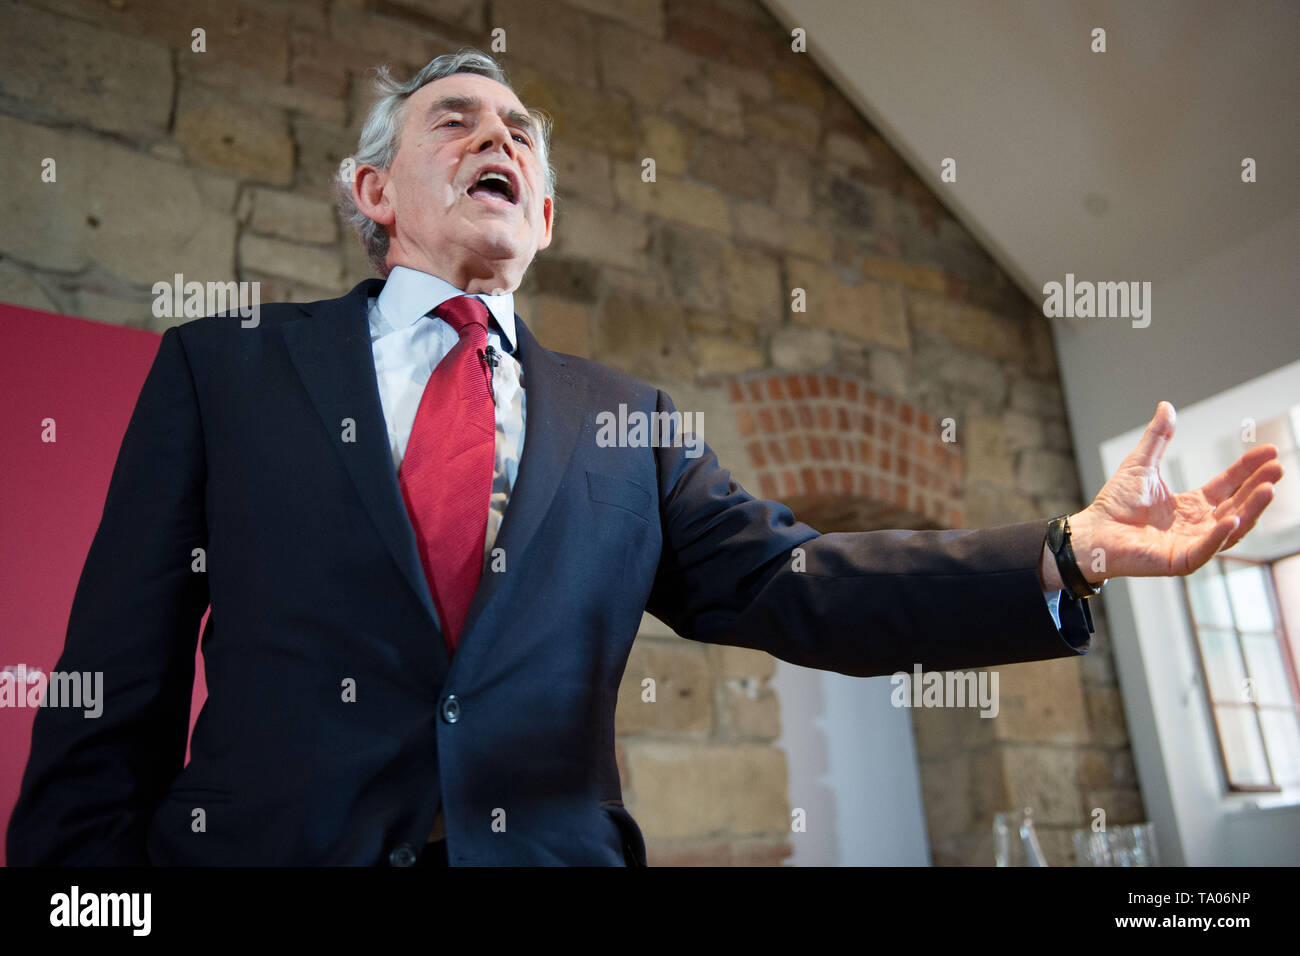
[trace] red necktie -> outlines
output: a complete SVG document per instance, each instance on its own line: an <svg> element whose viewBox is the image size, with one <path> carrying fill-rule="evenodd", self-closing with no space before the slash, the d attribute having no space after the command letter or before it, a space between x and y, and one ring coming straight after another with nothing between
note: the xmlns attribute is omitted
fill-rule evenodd
<svg viewBox="0 0 1300 956"><path fill-rule="evenodd" d="M399 481L416 536L419 553L440 619L449 654L454 652L474 594L481 577L495 455L495 415L490 389L490 371L483 352L487 339L488 309L479 299L463 295L449 299L431 313L447 322L459 335L459 341L433 370L422 396L399 473Z"/></svg>

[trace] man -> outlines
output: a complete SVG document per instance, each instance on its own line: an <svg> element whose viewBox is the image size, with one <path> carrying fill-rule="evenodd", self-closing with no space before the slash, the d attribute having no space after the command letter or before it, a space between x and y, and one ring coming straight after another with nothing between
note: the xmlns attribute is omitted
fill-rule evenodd
<svg viewBox="0 0 1300 956"><path fill-rule="evenodd" d="M1141 442L1088 508L1062 522L1043 520L978 531L817 534L778 503L750 497L708 451L694 456L678 431L651 447L607 447L597 440L596 415L620 408L669 416L676 410L663 391L597 364L543 349L513 313L512 296L534 255L551 243L555 204L545 118L524 108L490 58L465 51L434 60L407 85L379 77L385 94L366 123L344 205L384 280L368 280L335 301L265 307L254 329L233 316L204 318L167 331L132 417L72 609L60 670L104 672L104 716L93 722L67 711L42 709L8 841L11 864L645 864L642 833L623 805L613 746L616 690L644 608L690 639L760 648L793 663L863 676L1067 657L1086 652L1092 625L1085 601L1103 578L1072 558L1103 549L1108 576L1187 574L1251 529L1281 474L1272 445L1254 449L1199 491L1172 497L1157 470L1173 428L1173 408L1162 402ZM183 769L196 623L211 605L203 645L209 697L194 728L191 762Z"/></svg>

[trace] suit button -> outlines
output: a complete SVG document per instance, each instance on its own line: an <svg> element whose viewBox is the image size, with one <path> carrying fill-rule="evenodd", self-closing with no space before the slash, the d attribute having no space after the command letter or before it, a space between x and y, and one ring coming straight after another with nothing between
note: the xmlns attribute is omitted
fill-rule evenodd
<svg viewBox="0 0 1300 956"><path fill-rule="evenodd" d="M417 857L413 849L409 844L403 843L398 846L389 853L389 864L395 867L410 867L416 862Z"/></svg>
<svg viewBox="0 0 1300 956"><path fill-rule="evenodd" d="M447 723L452 724L458 721L461 715L461 705L459 699L453 694L447 696L442 705L442 714L443 718Z"/></svg>

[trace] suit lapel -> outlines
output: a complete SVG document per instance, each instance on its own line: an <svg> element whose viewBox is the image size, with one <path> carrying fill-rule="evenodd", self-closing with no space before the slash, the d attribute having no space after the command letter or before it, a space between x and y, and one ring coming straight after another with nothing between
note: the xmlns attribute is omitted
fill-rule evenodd
<svg viewBox="0 0 1300 956"><path fill-rule="evenodd" d="M356 442L337 441L335 447L382 539L440 634L440 627L392 460L374 366L367 315L367 298L378 295L385 281L368 278L343 297L302 307L305 318L282 326L289 355L328 433L341 436L344 418L356 421ZM462 632L463 643L510 571L524 556L563 479L585 417L586 382L574 375L561 357L542 347L516 314L516 335L526 397L525 439L517 477L494 548L501 549L506 559L506 572L492 572L490 563L476 592ZM450 663L443 640L434 642L444 670Z"/></svg>
<svg viewBox="0 0 1300 956"><path fill-rule="evenodd" d="M397 564L427 612L431 623L438 628L437 615L416 547L415 539L393 464L377 382L367 316L367 297L377 296L385 282L369 278L344 297L302 307L308 317L282 326L284 339L294 365L329 435L341 436L344 418L355 420L355 443L335 442L336 449L370 517ZM436 641L445 668L448 658L443 640Z"/></svg>

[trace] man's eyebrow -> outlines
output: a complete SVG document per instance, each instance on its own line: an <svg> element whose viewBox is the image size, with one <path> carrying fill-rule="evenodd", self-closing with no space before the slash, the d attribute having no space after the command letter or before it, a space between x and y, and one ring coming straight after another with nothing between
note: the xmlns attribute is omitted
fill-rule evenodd
<svg viewBox="0 0 1300 956"><path fill-rule="evenodd" d="M430 106L426 115L430 120L437 114L444 111L465 112L476 110L480 107L480 101L478 97L470 95L460 94L456 95L448 95L435 100Z"/></svg>
<svg viewBox="0 0 1300 956"><path fill-rule="evenodd" d="M504 114L507 120L524 129L532 138L536 138L537 130L535 122L532 116L528 113L513 109L508 111Z"/></svg>
<svg viewBox="0 0 1300 956"><path fill-rule="evenodd" d="M459 94L455 94L438 98L430 106L425 118L429 120L441 112L471 112L481 109L482 103L478 96ZM530 114L516 109L510 109L501 113L502 117L512 124L522 128L535 138L537 133L536 123Z"/></svg>

